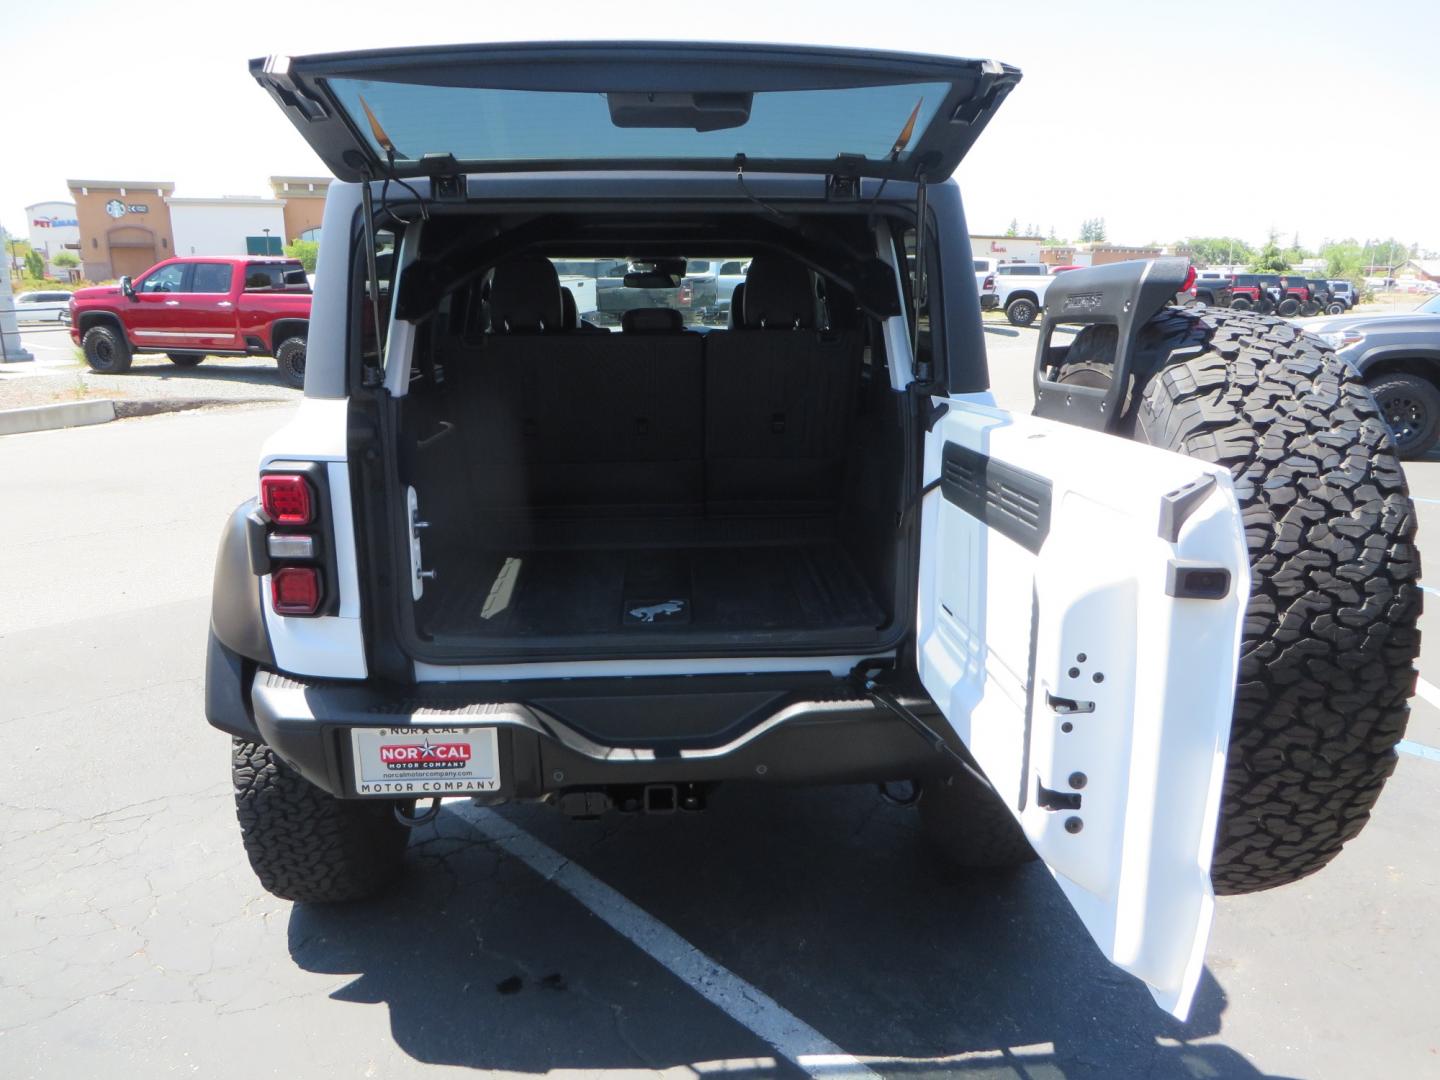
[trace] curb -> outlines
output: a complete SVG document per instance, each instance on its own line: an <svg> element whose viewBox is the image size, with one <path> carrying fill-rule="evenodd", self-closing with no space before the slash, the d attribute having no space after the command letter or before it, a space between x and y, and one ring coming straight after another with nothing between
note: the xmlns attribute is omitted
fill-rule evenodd
<svg viewBox="0 0 1440 1080"><path fill-rule="evenodd" d="M12 409L0 411L0 436L105 423L110 421L207 408L288 403L285 399L267 398L162 398L158 399L97 399Z"/></svg>
<svg viewBox="0 0 1440 1080"><path fill-rule="evenodd" d="M116 419L115 401L108 399L97 399L5 410L0 410L0 436L103 423Z"/></svg>

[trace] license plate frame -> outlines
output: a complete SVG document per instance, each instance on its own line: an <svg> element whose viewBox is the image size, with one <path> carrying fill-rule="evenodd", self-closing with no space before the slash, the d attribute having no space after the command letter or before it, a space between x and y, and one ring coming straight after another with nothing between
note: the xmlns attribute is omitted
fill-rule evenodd
<svg viewBox="0 0 1440 1080"><path fill-rule="evenodd" d="M503 781L497 728L493 726L388 726L384 727L352 727L349 732L352 794L362 798L429 798L498 793Z"/></svg>

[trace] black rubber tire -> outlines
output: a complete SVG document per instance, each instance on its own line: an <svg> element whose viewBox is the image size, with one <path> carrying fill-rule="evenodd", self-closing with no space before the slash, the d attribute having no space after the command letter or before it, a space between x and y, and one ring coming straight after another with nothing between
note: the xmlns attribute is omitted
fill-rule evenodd
<svg viewBox="0 0 1440 1080"><path fill-rule="evenodd" d="M1234 297L1231 302L1230 309L1236 311L1247 311L1251 310L1253 305L1246 297Z"/></svg>
<svg viewBox="0 0 1440 1080"><path fill-rule="evenodd" d="M1275 311L1280 317L1287 318L1295 316L1299 314L1301 310L1301 305L1299 301L1292 297L1287 297L1279 303Z"/></svg>
<svg viewBox="0 0 1440 1080"><path fill-rule="evenodd" d="M267 745L235 739L233 744L232 775L236 808L246 854L262 886L275 896L300 902L333 903L365 899L384 890L399 874L410 830L394 817L395 801L339 800L320 790L281 762Z"/></svg>
<svg viewBox="0 0 1440 1080"><path fill-rule="evenodd" d="M991 789L965 773L956 773L944 779L931 779L918 782L919 797L918 808L922 832L927 841L946 862L957 867L980 869L995 869L1018 866L1034 860L1037 856L1010 810Z"/></svg>
<svg viewBox="0 0 1440 1080"><path fill-rule="evenodd" d="M303 389L304 385L306 338L299 336L293 336L284 340L275 351L277 367L282 380L287 385L294 388Z"/></svg>
<svg viewBox="0 0 1440 1080"><path fill-rule="evenodd" d="M1020 327L1028 327L1034 322L1039 312L1039 307L1034 301L1024 297L1020 297L1010 301L1005 310L1008 321L1013 325Z"/></svg>
<svg viewBox="0 0 1440 1080"><path fill-rule="evenodd" d="M1434 447L1440 434L1440 389L1427 379L1410 373L1397 372L1374 376L1368 383L1394 439L1401 459L1413 459L1423 457Z"/></svg>
<svg viewBox="0 0 1440 1080"><path fill-rule="evenodd" d="M104 374L117 374L126 372L132 364L133 355L129 345L120 331L109 325L97 325L86 330L82 338L82 349L87 363L92 370Z"/></svg>
<svg viewBox="0 0 1440 1080"><path fill-rule="evenodd" d="M1319 314L1321 310L1321 306L1318 301L1312 300L1303 306L1300 313L1306 317L1313 317Z"/></svg>
<svg viewBox="0 0 1440 1080"><path fill-rule="evenodd" d="M1325 311L1327 315L1337 315L1345 313L1347 309L1345 304L1340 301L1333 301L1326 306Z"/></svg>
<svg viewBox="0 0 1440 1080"><path fill-rule="evenodd" d="M1414 685L1421 600L1414 511L1392 438L1374 398L1353 368L1291 323L1264 316L1223 311L1167 308L1141 330L1141 362L1183 355L1129 394L1126 421L1131 438L1228 467L1243 511L1252 567L1252 593L1247 612L1212 878L1222 895L1256 891L1295 881L1325 866L1361 830L1396 761L1395 745L1403 735ZM1090 370L1074 377L1094 381Z"/></svg>
<svg viewBox="0 0 1440 1080"><path fill-rule="evenodd" d="M198 366L206 357L201 354L192 354L168 353L167 356L170 361L178 367L187 368Z"/></svg>

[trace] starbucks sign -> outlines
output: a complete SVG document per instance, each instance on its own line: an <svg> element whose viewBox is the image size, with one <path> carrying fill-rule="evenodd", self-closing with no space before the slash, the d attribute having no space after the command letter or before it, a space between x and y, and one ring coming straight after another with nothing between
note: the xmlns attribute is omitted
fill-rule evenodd
<svg viewBox="0 0 1440 1080"><path fill-rule="evenodd" d="M148 204L127 204L119 199L112 199L105 204L105 212L113 218L118 219L129 213L139 214L148 212Z"/></svg>

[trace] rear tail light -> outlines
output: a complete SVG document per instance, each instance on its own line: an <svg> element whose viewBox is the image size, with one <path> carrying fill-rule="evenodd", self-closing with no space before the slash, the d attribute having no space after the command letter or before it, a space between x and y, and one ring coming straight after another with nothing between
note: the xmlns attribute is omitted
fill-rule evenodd
<svg viewBox="0 0 1440 1080"><path fill-rule="evenodd" d="M310 566L288 566L274 570L271 576L271 594L273 608L277 614L292 616L312 616L318 612L321 601L321 583L318 569Z"/></svg>
<svg viewBox="0 0 1440 1080"><path fill-rule="evenodd" d="M292 474L267 474L261 477L261 499L264 510L276 524L286 526L310 524L313 518L313 503L309 485L303 476Z"/></svg>
<svg viewBox="0 0 1440 1080"><path fill-rule="evenodd" d="M1196 284L1197 272L1193 263L1189 268L1185 279L1180 291L1185 292L1193 292Z"/></svg>
<svg viewBox="0 0 1440 1080"><path fill-rule="evenodd" d="M982 287L983 290L988 291L996 288L994 275L989 275L984 279Z"/></svg>

